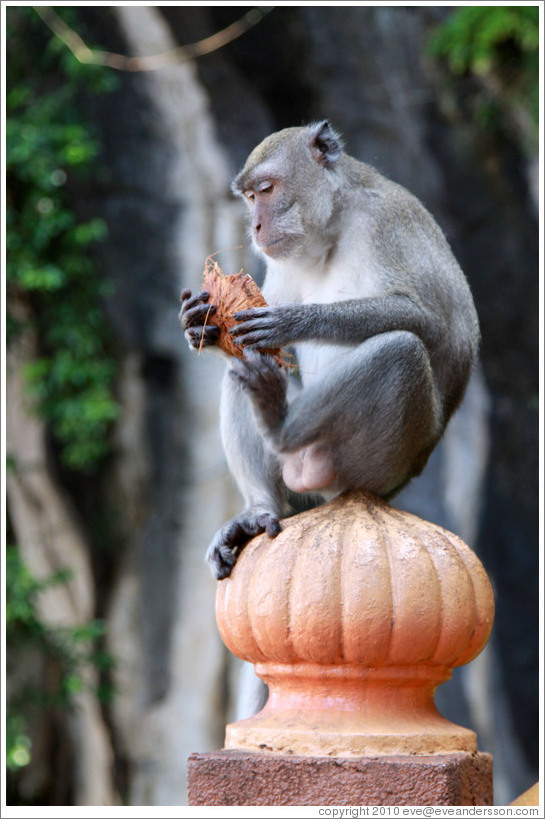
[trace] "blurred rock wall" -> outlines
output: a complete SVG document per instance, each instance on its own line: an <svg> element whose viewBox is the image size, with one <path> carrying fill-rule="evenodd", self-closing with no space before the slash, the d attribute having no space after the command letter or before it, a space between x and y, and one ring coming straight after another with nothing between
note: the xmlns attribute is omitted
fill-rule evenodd
<svg viewBox="0 0 545 819"><path fill-rule="evenodd" d="M180 288L198 289L206 255L222 248L224 268L260 273L259 263L244 250L229 250L247 244L240 206L231 200L228 184L252 147L271 131L327 116L344 135L348 151L416 193L443 227L471 283L480 317L483 337L481 359L464 404L424 473L395 503L460 533L480 555L496 587L497 615L491 647L473 666L460 672L438 697L445 716L478 729L481 749L495 752L497 804L505 804L537 779L538 712L537 401L537 216L528 181L529 162L507 136L501 141L483 138L466 113L466 99L473 91L470 79L454 82L424 54L428 32L449 10L435 7L279 7L239 39L207 57L151 72L120 73L117 90L87 103L103 142L102 170L81 199L81 210L101 213L111 231L100 255L104 273L116 286L106 308L126 357L119 389L125 412L116 434L115 456L105 492L118 513L112 525L119 548L114 582L105 592L111 649L118 658L118 693L110 722L131 805L183 805L185 798L185 763L188 753L222 747L224 723L236 709L239 667L221 646L214 624L214 584L202 559L212 532L238 508L238 496L226 471L218 435L217 408L222 363L212 355L190 356L176 320ZM105 48L133 55L157 54L212 34L242 15L240 6L82 8L87 37Z"/></svg>

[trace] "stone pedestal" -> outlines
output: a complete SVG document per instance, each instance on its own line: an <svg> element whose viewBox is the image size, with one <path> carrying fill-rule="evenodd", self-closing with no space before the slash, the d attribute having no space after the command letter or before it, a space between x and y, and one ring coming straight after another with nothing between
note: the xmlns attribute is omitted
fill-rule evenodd
<svg viewBox="0 0 545 819"><path fill-rule="evenodd" d="M489 579L475 554L454 534L391 507L369 494L353 491L323 506L284 521L282 533L273 539L263 534L249 542L229 578L218 583L216 613L221 638L232 652L251 663L269 688L269 698L261 713L226 727L225 751L193 756L190 761L190 792L191 804L491 804L491 758L478 753L475 732L447 721L434 706L434 690L451 676L452 668L471 661L485 646L492 626L494 605ZM272 782L282 773L283 786Z"/></svg>
<svg viewBox="0 0 545 819"><path fill-rule="evenodd" d="M295 756L231 750L223 750L210 753L190 755L188 766L188 792L190 805L239 806L309 806L424 805L445 806L492 805L492 757L485 753L458 753L416 756L392 756L341 758Z"/></svg>

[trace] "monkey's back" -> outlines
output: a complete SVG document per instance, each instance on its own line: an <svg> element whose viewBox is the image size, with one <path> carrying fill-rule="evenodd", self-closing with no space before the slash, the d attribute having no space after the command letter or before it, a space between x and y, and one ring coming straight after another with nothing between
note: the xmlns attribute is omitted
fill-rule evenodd
<svg viewBox="0 0 545 819"><path fill-rule="evenodd" d="M434 218L418 198L401 185L390 180L374 168L344 154L337 165L338 173L343 174L352 193L351 201L346 204L351 226L349 233L352 239L356 264L359 255L367 257L369 245L373 248L373 278L378 274L387 292L405 295L420 307L426 319L426 328L430 335L424 339L428 346L434 369L443 388L447 415L451 414L459 402L477 354L480 336L478 319L469 285L444 233Z"/></svg>

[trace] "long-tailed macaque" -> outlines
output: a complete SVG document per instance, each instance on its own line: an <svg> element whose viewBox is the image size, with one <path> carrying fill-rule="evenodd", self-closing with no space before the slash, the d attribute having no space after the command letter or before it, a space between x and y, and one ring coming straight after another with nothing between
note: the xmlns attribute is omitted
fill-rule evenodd
<svg viewBox="0 0 545 819"><path fill-rule="evenodd" d="M231 332L237 343L245 346L244 359L229 358L221 398L221 429L227 460L246 502L245 510L218 530L206 554L217 579L227 577L247 540L264 531L273 537L281 531L281 518L350 489L365 489L388 499L419 474L462 398L478 348L478 320L468 284L442 232L430 214L412 194L371 167L347 155L336 132L327 121L273 133L254 149L231 187L249 207L253 248L266 259L267 269L263 292L269 306L241 311ZM181 324L191 348L214 345L219 330L213 325L204 327L208 293L182 292ZM298 378L291 375L260 349L290 347L296 357Z"/></svg>

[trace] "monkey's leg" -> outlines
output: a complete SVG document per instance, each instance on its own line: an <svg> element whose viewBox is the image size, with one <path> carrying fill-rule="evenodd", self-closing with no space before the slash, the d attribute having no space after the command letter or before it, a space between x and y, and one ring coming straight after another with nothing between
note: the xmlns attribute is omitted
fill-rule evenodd
<svg viewBox="0 0 545 819"><path fill-rule="evenodd" d="M280 457L266 446L258 429L247 397L238 383L226 373L222 387L221 410L221 428L223 444L230 469L246 502L245 510L227 522L215 535L207 551L207 559L216 577L221 579L229 575L242 548L253 536L266 531L272 538L282 530L279 519L287 509L286 488L282 481Z"/></svg>
<svg viewBox="0 0 545 819"><path fill-rule="evenodd" d="M306 475L312 474L314 468L317 480L321 481L325 459L329 458L332 478L329 490L336 491L359 488L368 490L382 496L391 496L422 470L444 427L442 404L435 382L427 348L417 336L409 332L397 331L372 337L325 369L322 376L303 389L291 404L277 441L278 451L292 453L307 448ZM316 447L316 464L310 461L312 446ZM307 477L306 486L312 488Z"/></svg>
<svg viewBox="0 0 545 819"><path fill-rule="evenodd" d="M442 411L426 347L416 335L401 330L374 336L350 351L340 349L338 358L328 366L290 402L281 424L269 424L270 410L263 411L263 397L268 389L265 385L260 393L258 376L254 376L251 390L245 385L261 425L268 425L268 441L284 460L283 476L287 486L295 492L321 490L337 492L352 488L362 488L387 497L421 471L442 430Z"/></svg>
<svg viewBox="0 0 545 819"><path fill-rule="evenodd" d="M256 423L265 440L269 440L274 449L278 443L288 411L287 389L288 381L286 373L269 356L250 350L245 350L244 358L233 363L230 372L231 377L238 381L252 402ZM283 453L283 478L289 489L297 493L316 491L326 488L331 484L333 477L331 458L327 450L314 442L309 446L292 453Z"/></svg>
<svg viewBox="0 0 545 819"><path fill-rule="evenodd" d="M229 374L239 385L249 397L256 410L254 414L255 422L263 436L275 438L280 431L285 420L288 410L287 392L288 388L288 376L270 356L247 349L244 354L244 359L235 359L232 363Z"/></svg>

